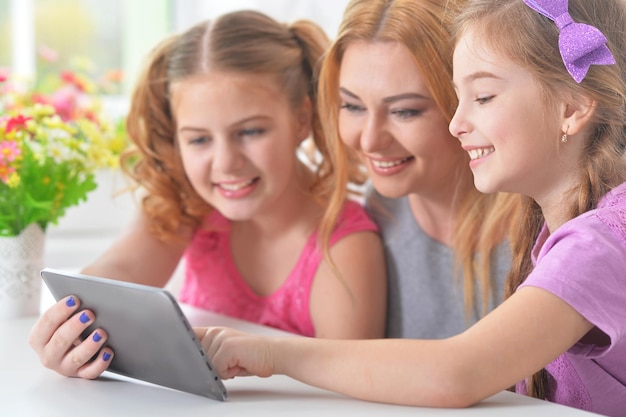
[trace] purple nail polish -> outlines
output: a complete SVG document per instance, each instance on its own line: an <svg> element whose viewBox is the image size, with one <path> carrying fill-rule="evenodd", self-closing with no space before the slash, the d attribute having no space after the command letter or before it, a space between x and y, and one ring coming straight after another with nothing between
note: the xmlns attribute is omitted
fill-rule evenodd
<svg viewBox="0 0 626 417"><path fill-rule="evenodd" d="M102 339L102 336L97 332L95 332L93 336L93 341L98 342Z"/></svg>
<svg viewBox="0 0 626 417"><path fill-rule="evenodd" d="M105 362L109 360L111 356L111 354L107 352L104 352L102 356L103 361L105 361Z"/></svg>
<svg viewBox="0 0 626 417"><path fill-rule="evenodd" d="M90 319L88 315L84 312L82 312L79 318L82 324L87 323Z"/></svg>
<svg viewBox="0 0 626 417"><path fill-rule="evenodd" d="M66 301L66 306L71 307L75 306L76 305L76 301L75 301L74 297L69 297Z"/></svg>

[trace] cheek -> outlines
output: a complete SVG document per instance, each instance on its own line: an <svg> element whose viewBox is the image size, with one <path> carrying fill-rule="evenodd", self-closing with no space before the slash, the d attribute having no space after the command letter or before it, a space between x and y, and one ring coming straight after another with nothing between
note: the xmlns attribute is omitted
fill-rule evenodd
<svg viewBox="0 0 626 417"><path fill-rule="evenodd" d="M359 149L359 141L361 129L360 122L355 118L345 114L344 112L340 112L338 120L338 129L340 138L345 145L350 148L355 149Z"/></svg>
<svg viewBox="0 0 626 417"><path fill-rule="evenodd" d="M182 167L187 177L192 184L195 184L200 173L202 165L201 160L200 154L191 150L187 151L182 151L180 155Z"/></svg>
<svg viewBox="0 0 626 417"><path fill-rule="evenodd" d="M398 133L396 137L403 146L413 154L417 156L424 155L435 155L442 160L446 160L450 156L461 154L465 154L458 140L451 135L447 125L443 119L423 119L423 121L414 125L410 128Z"/></svg>

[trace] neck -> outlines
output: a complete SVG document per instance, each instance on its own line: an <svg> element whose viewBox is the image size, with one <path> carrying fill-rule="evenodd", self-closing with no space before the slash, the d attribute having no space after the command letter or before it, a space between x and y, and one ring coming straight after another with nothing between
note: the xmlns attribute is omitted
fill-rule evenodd
<svg viewBox="0 0 626 417"><path fill-rule="evenodd" d="M323 209L308 192L310 182L314 179L309 170L294 176L294 181L290 189L286 191L282 198L266 208L249 220L232 222L233 235L244 236L248 239L254 238L259 241L273 241L280 237L288 236L293 232L305 232L312 233L318 225L323 213Z"/></svg>
<svg viewBox="0 0 626 417"><path fill-rule="evenodd" d="M408 198L412 213L416 221L427 235L433 239L447 246L451 247L453 243L454 229L456 222L456 215L461 197L461 193L457 194L453 190L434 196L426 196L422 194L410 194Z"/></svg>

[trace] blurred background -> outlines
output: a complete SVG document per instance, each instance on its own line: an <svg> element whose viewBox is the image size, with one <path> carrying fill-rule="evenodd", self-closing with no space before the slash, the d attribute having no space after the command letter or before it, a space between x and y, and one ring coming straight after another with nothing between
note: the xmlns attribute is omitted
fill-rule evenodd
<svg viewBox="0 0 626 417"><path fill-rule="evenodd" d="M280 21L288 22L301 18L308 18L320 24L331 38L335 35L347 0L0 0L0 65L25 74L52 72L63 69L69 59L85 57L91 60L94 66L102 71L121 70L124 75L122 83L122 92L127 92L132 85L138 67L149 49L168 33L182 31L200 20L209 19L227 12L239 9L254 9L264 12ZM54 62L45 59L46 52L58 55Z"/></svg>
<svg viewBox="0 0 626 417"><path fill-rule="evenodd" d="M330 38L334 37L348 0L0 0L0 74L18 74L39 80L78 65L95 79L107 81L106 88L101 89L104 108L114 117L123 117L128 107L128 97L142 61L150 49L167 34L182 31L200 20L209 19L233 10L244 9L258 10L284 22L305 18L313 20L322 26ZM106 249L113 239L120 234L135 212L135 204L129 193L120 193L125 186L121 173L104 171L98 175L98 189L90 194L86 203L70 208L58 225L48 227L46 240L45 267L79 270Z"/></svg>

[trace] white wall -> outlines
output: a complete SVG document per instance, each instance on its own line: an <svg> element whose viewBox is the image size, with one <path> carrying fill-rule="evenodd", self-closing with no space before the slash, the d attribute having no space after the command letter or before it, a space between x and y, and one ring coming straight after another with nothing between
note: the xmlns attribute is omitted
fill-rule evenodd
<svg viewBox="0 0 626 417"><path fill-rule="evenodd" d="M210 19L231 11L243 9L252 9L265 13L279 21L288 23L298 19L309 19L314 21L322 27L330 38L334 39L345 8L349 0L177 0L175 4L175 24L176 30L183 30L195 23L205 19Z"/></svg>

